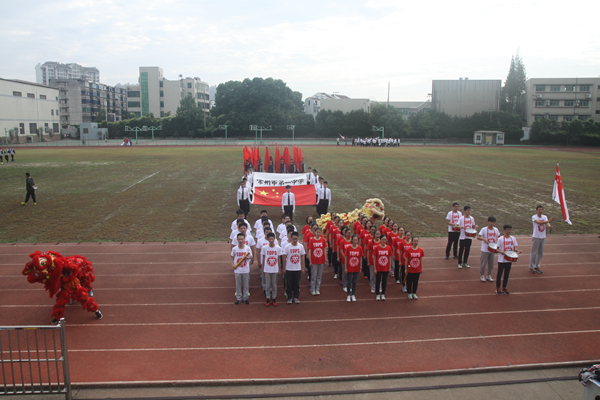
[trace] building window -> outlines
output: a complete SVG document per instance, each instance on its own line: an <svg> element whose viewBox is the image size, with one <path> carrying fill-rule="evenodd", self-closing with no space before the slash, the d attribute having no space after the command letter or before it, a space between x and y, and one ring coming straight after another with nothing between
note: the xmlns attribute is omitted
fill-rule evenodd
<svg viewBox="0 0 600 400"><path fill-rule="evenodd" d="M551 103L548 105L555 107L559 106L559 101L557 100L553 100L548 102Z"/></svg>
<svg viewBox="0 0 600 400"><path fill-rule="evenodd" d="M584 120L584 121L589 119L591 117L588 115L580 115L579 114L578 119L583 120Z"/></svg>
<svg viewBox="0 0 600 400"><path fill-rule="evenodd" d="M53 132L55 133L59 132L59 124L57 123L53 123Z"/></svg>
<svg viewBox="0 0 600 400"><path fill-rule="evenodd" d="M541 115L534 115L534 119L537 120L543 119L545 117Z"/></svg>
<svg viewBox="0 0 600 400"><path fill-rule="evenodd" d="M13 91L13 96L22 97L22 93L21 92Z"/></svg>
<svg viewBox="0 0 600 400"><path fill-rule="evenodd" d="M25 124L23 123L19 123L19 133L21 134L25 134Z"/></svg>
<svg viewBox="0 0 600 400"><path fill-rule="evenodd" d="M51 115L54 115L54 111L55 110L51 109Z"/></svg>
<svg viewBox="0 0 600 400"><path fill-rule="evenodd" d="M574 101L564 101L564 106L567 107L573 107L574 105Z"/></svg>
<svg viewBox="0 0 600 400"><path fill-rule="evenodd" d="M47 99L46 95L40 95L39 98L41 99L45 99L43 100Z"/></svg>
<svg viewBox="0 0 600 400"><path fill-rule="evenodd" d="M160 97L164 97L164 91L161 90L160 93Z"/></svg>
<svg viewBox="0 0 600 400"><path fill-rule="evenodd" d="M595 113L596 114L600 114L600 110L596 110Z"/></svg>
<svg viewBox="0 0 600 400"><path fill-rule="evenodd" d="M134 97L139 98L140 96L140 91L128 91L127 93L127 97Z"/></svg>
<svg viewBox="0 0 600 400"><path fill-rule="evenodd" d="M163 81L161 81L163 80L159 81L159 87L163 87Z"/></svg>
<svg viewBox="0 0 600 400"><path fill-rule="evenodd" d="M579 104L577 104L581 107L589 107L589 101L579 101Z"/></svg>
<svg viewBox="0 0 600 400"><path fill-rule="evenodd" d="M537 107L541 107L545 106L545 104L546 102L542 100L539 100L535 102L535 106Z"/></svg>
<svg viewBox="0 0 600 400"><path fill-rule="evenodd" d="M149 86L148 73L144 72L140 74L141 101L142 115L145 116L149 114Z"/></svg>
<svg viewBox="0 0 600 400"><path fill-rule="evenodd" d="M546 90L546 86L544 85L536 85L536 92L542 92Z"/></svg>
<svg viewBox="0 0 600 400"><path fill-rule="evenodd" d="M553 115L548 117L549 119L554 121L558 121L558 116Z"/></svg>
<svg viewBox="0 0 600 400"><path fill-rule="evenodd" d="M35 123L31 123L29 124L30 134L37 134L37 124Z"/></svg>
<svg viewBox="0 0 600 400"><path fill-rule="evenodd" d="M164 108L164 101L160 101L160 107L163 108Z"/></svg>
<svg viewBox="0 0 600 400"><path fill-rule="evenodd" d="M187 83L187 88L190 89L192 88L192 83L187 82L189 83Z"/></svg>
<svg viewBox="0 0 600 400"><path fill-rule="evenodd" d="M563 119L563 121L566 121L571 122L573 120L573 116L564 116Z"/></svg>
<svg viewBox="0 0 600 400"><path fill-rule="evenodd" d="M31 93L27 93L27 97L30 98L35 98L35 94Z"/></svg>
<svg viewBox="0 0 600 400"><path fill-rule="evenodd" d="M590 85L581 85L580 87L580 91L585 92L589 92L590 90Z"/></svg>
<svg viewBox="0 0 600 400"><path fill-rule="evenodd" d="M89 133L89 129L87 128L83 128L83 133L85 134Z"/></svg>
<svg viewBox="0 0 600 400"><path fill-rule="evenodd" d="M140 108L141 106L141 102L139 101L128 101L127 105L129 109L130 108Z"/></svg>
<svg viewBox="0 0 600 400"><path fill-rule="evenodd" d="M550 87L550 91L553 92L560 92L560 90L561 86L559 85L551 85Z"/></svg>
<svg viewBox="0 0 600 400"><path fill-rule="evenodd" d="M139 117L137 118L141 117L141 113L136 111L137 112L132 112L137 116L135 117Z"/></svg>
<svg viewBox="0 0 600 400"><path fill-rule="evenodd" d="M574 92L575 90L575 86L573 85L569 85L565 86L565 91L570 92Z"/></svg>

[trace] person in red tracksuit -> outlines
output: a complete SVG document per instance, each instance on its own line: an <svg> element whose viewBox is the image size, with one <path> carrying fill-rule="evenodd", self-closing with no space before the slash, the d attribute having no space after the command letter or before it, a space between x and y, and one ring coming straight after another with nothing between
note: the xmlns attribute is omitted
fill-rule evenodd
<svg viewBox="0 0 600 400"><path fill-rule="evenodd" d="M360 268L363 254L363 250L359 245L359 239L357 235L353 235L351 245L345 248L344 259L345 270L347 274L347 301L356 301L356 287L358 275Z"/></svg>
<svg viewBox="0 0 600 400"><path fill-rule="evenodd" d="M385 300L385 291L386 291L388 275L390 270L392 257L392 251L391 247L387 245L387 237L382 234L379 245L375 245L373 248L372 255L377 273L376 278L376 300Z"/></svg>
<svg viewBox="0 0 600 400"><path fill-rule="evenodd" d="M419 238L415 236L412 240L412 246L406 250L404 254L405 262L408 270L407 277L407 281L408 299L418 299L416 294L419 280L422 270L422 259L424 256L423 250L418 246Z"/></svg>

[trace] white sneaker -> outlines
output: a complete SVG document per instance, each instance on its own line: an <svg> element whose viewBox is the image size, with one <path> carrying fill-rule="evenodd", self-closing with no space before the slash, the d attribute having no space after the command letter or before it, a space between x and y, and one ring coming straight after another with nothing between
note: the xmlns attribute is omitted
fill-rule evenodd
<svg viewBox="0 0 600 400"><path fill-rule="evenodd" d="M396 280L396 284L399 284L401 282L398 280Z"/></svg>
<svg viewBox="0 0 600 400"><path fill-rule="evenodd" d="M458 264L458 269L462 269L462 265L460 264Z"/></svg>
<svg viewBox="0 0 600 400"><path fill-rule="evenodd" d="M406 293L407 291L406 287L404 286L402 286L402 292Z"/></svg>
<svg viewBox="0 0 600 400"><path fill-rule="evenodd" d="M351 298L353 302L357 301L355 295L352 295Z"/></svg>
<svg viewBox="0 0 600 400"><path fill-rule="evenodd" d="M413 295L412 294L408 294L408 299L411 300Z"/></svg>
<svg viewBox="0 0 600 400"><path fill-rule="evenodd" d="M480 279L482 282L486 282L486 279L484 275L482 275Z"/></svg>
<svg viewBox="0 0 600 400"><path fill-rule="evenodd" d="M346 292L347 292L347 287L343 287L343 291Z"/></svg>
<svg viewBox="0 0 600 400"><path fill-rule="evenodd" d="M487 280L491 282L495 281L494 280L491 276L492 275L488 275Z"/></svg>
<svg viewBox="0 0 600 400"><path fill-rule="evenodd" d="M385 301L386 300L385 295L382 294L380 297L381 297L381 300Z"/></svg>
<svg viewBox="0 0 600 400"><path fill-rule="evenodd" d="M375 293L375 289L371 289L371 293Z"/></svg>
<svg viewBox="0 0 600 400"><path fill-rule="evenodd" d="M381 300L380 295L376 295L376 301L377 301Z"/></svg>
<svg viewBox="0 0 600 400"><path fill-rule="evenodd" d="M413 294L412 297L414 299L418 299L417 295L415 294Z"/></svg>
<svg viewBox="0 0 600 400"><path fill-rule="evenodd" d="M338 275L336 274L335 273L333 278L336 279L338 278Z"/></svg>
<svg viewBox="0 0 600 400"><path fill-rule="evenodd" d="M471 267L469 265L465 263L466 264L463 264L465 268L469 269Z"/></svg>
<svg viewBox="0 0 600 400"><path fill-rule="evenodd" d="M311 295L315 296L316 294L316 292L312 291L311 290Z"/></svg>
<svg viewBox="0 0 600 400"><path fill-rule="evenodd" d="M347 296L347 302L351 302L351 296Z"/></svg>
<svg viewBox="0 0 600 400"><path fill-rule="evenodd" d="M317 290L315 293L317 294L315 295L320 295L320 291Z"/></svg>

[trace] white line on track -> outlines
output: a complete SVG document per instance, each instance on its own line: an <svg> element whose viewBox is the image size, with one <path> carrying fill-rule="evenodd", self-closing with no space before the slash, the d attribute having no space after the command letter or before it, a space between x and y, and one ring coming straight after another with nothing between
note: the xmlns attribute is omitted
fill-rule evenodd
<svg viewBox="0 0 600 400"><path fill-rule="evenodd" d="M169 306L174 306L178 307L185 306L204 306L233 305L231 301L226 302L198 302L176 303L143 303L139 304L129 303L122 304L118 303L101 303L102 307L146 307ZM595 292L600 291L600 288L593 288L591 289L555 290L550 291L528 292L511 292L510 296L531 295L566 293ZM468 297L474 297L489 296L498 297L494 290L493 292L487 293L458 294L452 295L434 295L426 296L420 295L419 299L432 299L445 298ZM0 308L22 308L50 307L53 305L46 305L34 304L26 305L0 305ZM306 302L311 304L320 303L346 303L345 298L340 299L322 300L311 300ZM400 301L408 300L405 296L397 297L386 296L387 301L402 300ZM254 301L250 304L264 306L262 298L259 302ZM367 298L361 298L360 301L376 301L371 297ZM229 289L235 291L234 287Z"/></svg>
<svg viewBox="0 0 600 400"><path fill-rule="evenodd" d="M401 344L429 343L453 341L481 340L492 339L502 339L507 338L520 340L525 337L584 334L595 334L600 333L600 330L583 330L579 331L543 332L517 334L495 335L485 335L458 337L404 340L372 342L343 343L292 345L285 345L243 346L235 347L231 346L225 347L202 347L180 348L151 348L129 349L74 349L70 348L68 352L137 352L160 351L196 351L219 350L255 350L278 349L323 348L357 346L363 346L367 345L374 346Z"/></svg>
<svg viewBox="0 0 600 400"><path fill-rule="evenodd" d="M121 193L124 192L132 187L157 174L163 170L159 170L152 174L143 178L137 182L131 185L117 193Z"/></svg>

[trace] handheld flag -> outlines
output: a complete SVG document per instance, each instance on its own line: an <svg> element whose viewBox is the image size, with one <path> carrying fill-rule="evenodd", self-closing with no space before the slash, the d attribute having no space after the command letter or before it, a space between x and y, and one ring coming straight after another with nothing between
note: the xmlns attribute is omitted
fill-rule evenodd
<svg viewBox="0 0 600 400"><path fill-rule="evenodd" d="M267 171L265 172L270 172L268 169L269 164L270 166L270 155L268 147L266 147L265 154L265 159L263 163L263 164L268 167L264 168Z"/></svg>
<svg viewBox="0 0 600 400"><path fill-rule="evenodd" d="M276 173L280 173L280 160L281 158L279 149L277 143L276 144L276 149L274 163L275 167L275 171Z"/></svg>
<svg viewBox="0 0 600 400"><path fill-rule="evenodd" d="M562 212L563 218L568 224L572 225L570 219L565 197L561 175L559 169L559 164L557 163L555 179L553 190L553 200L560 204Z"/></svg>

